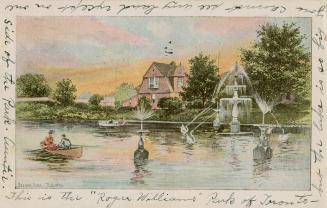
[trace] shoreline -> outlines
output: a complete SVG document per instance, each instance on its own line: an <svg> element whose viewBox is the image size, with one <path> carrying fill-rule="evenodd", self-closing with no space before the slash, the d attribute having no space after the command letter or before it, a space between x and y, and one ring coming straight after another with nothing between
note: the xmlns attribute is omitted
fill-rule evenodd
<svg viewBox="0 0 327 208"><path fill-rule="evenodd" d="M49 119L17 119L16 122L19 121L28 122L32 121L33 122L39 122L60 123L92 123L96 124L100 121L104 121L104 119L91 119L87 120L69 119L65 120ZM269 124L263 124L264 125L279 128L277 127L288 128L311 128L312 126L313 125L301 123L295 124L282 124L278 125L274 124ZM186 124L190 122L174 121L170 121L150 120L145 120L147 121L143 121L143 124L164 124L162 125ZM257 127L262 124L249 123L244 123L239 125L246 127ZM141 122L142 121L136 120L128 120L127 118L126 122L128 127L128 123L133 124L140 124ZM192 122L192 124L198 124L202 123L204 125L212 125L212 122ZM229 123L221 123L222 126L229 126Z"/></svg>

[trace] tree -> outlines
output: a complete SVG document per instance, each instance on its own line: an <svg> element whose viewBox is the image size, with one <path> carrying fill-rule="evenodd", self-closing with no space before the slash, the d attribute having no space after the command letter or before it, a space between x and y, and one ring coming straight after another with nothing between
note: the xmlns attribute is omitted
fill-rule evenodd
<svg viewBox="0 0 327 208"><path fill-rule="evenodd" d="M18 78L16 82L17 86L17 96L20 97L48 97L50 94L51 90L43 74L34 74L28 73L23 75L22 75Z"/></svg>
<svg viewBox="0 0 327 208"><path fill-rule="evenodd" d="M100 102L104 99L104 97L98 94L95 94L91 96L89 100L89 104L96 106L99 106Z"/></svg>
<svg viewBox="0 0 327 208"><path fill-rule="evenodd" d="M204 56L201 52L199 55L189 60L190 65L190 74L186 75L188 80L187 86L183 87L184 92L181 93L182 99L189 102L200 102L202 108L207 105L208 101L212 98L215 87L219 81L219 68L215 64L215 60L213 60L208 56Z"/></svg>
<svg viewBox="0 0 327 208"><path fill-rule="evenodd" d="M73 85L72 81L69 79L64 79L56 83L56 89L54 93L54 98L57 102L59 104L65 106L73 104L76 97L75 93L76 93L77 90L75 85Z"/></svg>
<svg viewBox="0 0 327 208"><path fill-rule="evenodd" d="M128 83L122 83L116 90L114 97L115 97L115 105L117 106L121 106L123 101L127 100L128 99L137 94L137 93L133 85Z"/></svg>
<svg viewBox="0 0 327 208"><path fill-rule="evenodd" d="M310 80L310 54L304 46L302 42L306 37L300 33L300 29L293 23L280 26L268 23L260 27L257 33L258 40L248 49L241 49L241 60L252 83L253 89L265 100L276 101L280 101L283 96L287 96L291 94L303 97L307 95L311 87L307 87Z"/></svg>
<svg viewBox="0 0 327 208"><path fill-rule="evenodd" d="M152 108L151 103L151 102L146 96L142 96L138 101L138 106L140 107L142 106L146 109L150 109Z"/></svg>
<svg viewBox="0 0 327 208"><path fill-rule="evenodd" d="M168 114L180 113L179 112L181 111L182 107L182 102L179 98L175 97L164 97L160 99L158 103L158 107L159 107L166 110Z"/></svg>

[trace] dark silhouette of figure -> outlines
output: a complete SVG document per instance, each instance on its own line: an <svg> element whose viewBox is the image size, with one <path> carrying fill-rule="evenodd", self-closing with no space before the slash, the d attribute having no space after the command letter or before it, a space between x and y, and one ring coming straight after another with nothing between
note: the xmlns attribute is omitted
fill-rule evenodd
<svg viewBox="0 0 327 208"><path fill-rule="evenodd" d="M131 179L132 183L137 184L143 184L145 183L144 178L147 175L151 174L147 169L146 171L145 167L148 161L149 156L149 152L145 149L144 148L144 141L142 136L138 144L138 149L135 150L134 155L134 164L135 168L134 175Z"/></svg>
<svg viewBox="0 0 327 208"><path fill-rule="evenodd" d="M134 153L134 164L136 169L140 168L146 164L148 160L149 154L149 153L145 148L144 150L144 145L140 145L139 143L137 151L136 149Z"/></svg>

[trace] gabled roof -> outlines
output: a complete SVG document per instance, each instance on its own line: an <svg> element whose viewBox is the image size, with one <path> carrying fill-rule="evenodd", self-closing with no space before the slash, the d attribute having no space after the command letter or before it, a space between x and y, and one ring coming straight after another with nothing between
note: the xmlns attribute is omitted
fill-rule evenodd
<svg viewBox="0 0 327 208"><path fill-rule="evenodd" d="M179 66L174 67L174 69L170 70L168 74L169 77L176 76L185 76L185 71L184 67L180 64Z"/></svg>
<svg viewBox="0 0 327 208"><path fill-rule="evenodd" d="M168 64L156 62L152 62L154 63L150 66L153 66L157 68L163 76L169 77L176 76L181 76L176 73L178 71L180 71L180 69L184 72L185 72L185 70L183 66L181 64L177 66L178 65L172 64ZM183 74L182 76L184 76L184 73Z"/></svg>
<svg viewBox="0 0 327 208"><path fill-rule="evenodd" d="M167 77L168 75L169 77L170 71L175 71L176 67L175 65L162 63L154 62L153 61L153 65L159 70L162 75Z"/></svg>

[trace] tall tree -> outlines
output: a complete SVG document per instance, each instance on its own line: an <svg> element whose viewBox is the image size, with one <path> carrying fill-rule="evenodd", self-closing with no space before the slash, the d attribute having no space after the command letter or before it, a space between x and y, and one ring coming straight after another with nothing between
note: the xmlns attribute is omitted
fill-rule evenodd
<svg viewBox="0 0 327 208"><path fill-rule="evenodd" d="M251 80L254 89L263 99L273 101L279 101L283 96L287 96L291 94L295 95L299 98L306 96L310 91L309 83L310 81L310 52L303 46L303 41L306 37L300 33L300 28L293 23L280 26L268 23L261 26L257 33L258 41L254 42L249 49L241 49L241 60Z"/></svg>
<svg viewBox="0 0 327 208"><path fill-rule="evenodd" d="M215 87L219 81L219 68L215 64L215 60L211 59L210 56L206 56L201 53L199 55L189 60L190 65L190 74L187 74L188 83L183 89L185 90L181 94L183 100L193 103L196 102L200 102L200 107L204 107L212 98Z"/></svg>
<svg viewBox="0 0 327 208"><path fill-rule="evenodd" d="M115 105L117 106L121 106L123 101L124 101L128 99L137 94L137 93L133 85L128 83L122 83L116 90L116 91L114 95L115 99Z"/></svg>
<svg viewBox="0 0 327 208"><path fill-rule="evenodd" d="M50 95L51 90L43 74L34 74L28 73L23 75L22 75L18 78L16 82L17 86L17 96L20 97L46 97Z"/></svg>
<svg viewBox="0 0 327 208"><path fill-rule="evenodd" d="M62 80L57 82L56 85L56 89L54 93L54 98L57 102L59 104L65 106L73 104L76 97L75 93L76 93L77 90L75 85L73 85L72 81L69 79L62 79Z"/></svg>

